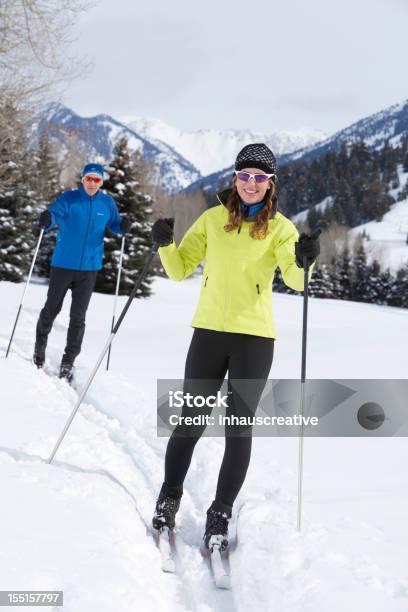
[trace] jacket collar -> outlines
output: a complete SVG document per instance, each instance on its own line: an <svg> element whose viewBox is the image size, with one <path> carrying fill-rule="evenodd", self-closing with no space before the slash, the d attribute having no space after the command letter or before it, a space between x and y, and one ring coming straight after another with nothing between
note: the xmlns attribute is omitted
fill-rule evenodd
<svg viewBox="0 0 408 612"><path fill-rule="evenodd" d="M81 184L78 189L78 190L80 194L81 198L91 198L96 199L98 196L100 192L100 188L93 197L87 194L82 183Z"/></svg>
<svg viewBox="0 0 408 612"><path fill-rule="evenodd" d="M231 187L220 192L218 192L216 196L219 203L225 206L227 202L228 196L232 190Z"/></svg>
<svg viewBox="0 0 408 612"><path fill-rule="evenodd" d="M232 190L233 189L229 188L217 193L217 199L219 203L225 206L226 206L227 201L228 197ZM247 209L248 214L251 210L251 206L255 207L259 207L254 211L255 215L256 213L263 205L263 201L261 207L258 205L262 203L251 205L246 205L244 202L240 201L242 202L241 207L241 209ZM253 215L249 216L244 214L244 216L248 218L249 221Z"/></svg>
<svg viewBox="0 0 408 612"><path fill-rule="evenodd" d="M241 210L244 216L248 221L252 220L255 215L264 207L265 203L263 200L261 202L254 204L251 205L247 204L241 200Z"/></svg>

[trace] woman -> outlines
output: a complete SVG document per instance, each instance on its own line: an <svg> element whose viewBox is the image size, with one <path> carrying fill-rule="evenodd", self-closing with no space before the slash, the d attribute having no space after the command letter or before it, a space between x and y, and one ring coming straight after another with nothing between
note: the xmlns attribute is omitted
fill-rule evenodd
<svg viewBox="0 0 408 612"><path fill-rule="evenodd" d="M216 395L228 370L231 393L226 414L254 414L270 371L274 351L275 328L272 311L272 283L275 270L278 265L285 283L294 290L303 291L303 268L304 256L311 267L319 251L318 241L303 234L298 242L298 233L293 223L277 210L275 156L265 144L251 144L244 147L237 156L232 188L217 195L218 205L206 210L187 231L178 248L173 241L173 219L158 219L152 228L153 240L160 245L159 252L163 266L170 278L180 281L192 273L205 257L200 298L192 324L194 330L185 366L184 393ZM216 542L223 550L228 546L228 526L233 504L244 481L250 459L252 438L250 426L230 426L225 430L225 451L219 474L215 498L208 510L204 538L205 545L211 549ZM169 439L165 460L165 477L156 505L153 521L154 529L173 529L183 490L183 483L190 464L194 447L206 427L178 425ZM250 385L248 393L241 394L231 381L254 380L259 384ZM196 410L184 406L182 416L197 414Z"/></svg>

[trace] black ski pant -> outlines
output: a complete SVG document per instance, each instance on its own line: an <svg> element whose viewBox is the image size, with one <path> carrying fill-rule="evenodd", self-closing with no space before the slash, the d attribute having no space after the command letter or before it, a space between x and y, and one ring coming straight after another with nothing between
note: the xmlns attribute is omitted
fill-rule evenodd
<svg viewBox="0 0 408 612"><path fill-rule="evenodd" d="M234 414L238 416L254 416L269 374L273 359L274 339L246 334L224 332L195 328L186 361L183 392L195 395L216 395L222 384L227 370L231 394L227 400L226 417ZM215 501L231 508L244 482L250 460L252 441L252 427L243 425L225 425L225 449L218 479ZM165 459L165 475L164 486L169 496L176 497L181 496L185 477L189 468L195 446L206 426L196 425L188 426L181 423L174 430L168 442ZM187 406L185 401L182 410L181 416L197 416L197 408ZM211 408L200 408L200 414L211 414ZM239 383L245 379L251 379L246 383ZM243 389L238 388L243 384Z"/></svg>
<svg viewBox="0 0 408 612"><path fill-rule="evenodd" d="M40 313L36 329L36 346L41 350L46 348L48 336L52 328L55 319L61 310L67 291L71 288L72 299L66 345L63 357L64 362L72 364L80 352L85 329L85 319L86 313L96 281L97 271L86 271L74 270L56 267L51 267L51 271L46 303Z"/></svg>

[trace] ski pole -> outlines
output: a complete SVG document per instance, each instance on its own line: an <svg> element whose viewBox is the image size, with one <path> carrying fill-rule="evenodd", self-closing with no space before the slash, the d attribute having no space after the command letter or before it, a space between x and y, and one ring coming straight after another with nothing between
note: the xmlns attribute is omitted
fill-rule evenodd
<svg viewBox="0 0 408 612"><path fill-rule="evenodd" d="M117 278L115 295L113 308L113 312L111 328L111 333L114 327L116 314L117 299L118 297L120 282L122 267L123 256L124 252L125 241L125 237L123 234L121 241L121 247L119 263L118 270ZM107 361L106 368L107 372L109 369L110 358L111 352L111 346L110 344L108 351Z"/></svg>
<svg viewBox="0 0 408 612"><path fill-rule="evenodd" d="M301 531L302 492L303 478L303 442L304 444L303 429L304 399L305 395L306 369L306 355L307 333L308 299L308 294L309 280L308 276L309 270L309 266L307 256L304 256L303 260L304 278L303 320L302 327L302 347L301 370L301 387L300 410L301 423L300 426L299 447L298 464L298 501L297 524L297 530ZM311 238L315 239L321 234L321 229L317 229L310 237Z"/></svg>
<svg viewBox="0 0 408 612"><path fill-rule="evenodd" d="M105 355L113 341L116 334L142 282L159 247L158 243L154 243L144 265L143 269L125 305L101 353L94 368L93 369L81 392L68 420L50 456L47 461L47 463L51 463L76 414L100 366L103 360Z"/></svg>
<svg viewBox="0 0 408 612"><path fill-rule="evenodd" d="M37 256L44 232L44 226L41 230L37 243L36 247L27 279L23 293L22 297L14 324L12 332L7 349L6 353L5 358L7 358L10 350L14 335L25 298L26 292L30 281Z"/></svg>

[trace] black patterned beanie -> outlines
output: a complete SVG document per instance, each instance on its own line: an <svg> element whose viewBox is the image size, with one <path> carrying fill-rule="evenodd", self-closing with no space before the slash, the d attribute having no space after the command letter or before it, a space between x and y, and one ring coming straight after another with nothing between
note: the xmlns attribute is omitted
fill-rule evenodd
<svg viewBox="0 0 408 612"><path fill-rule="evenodd" d="M238 154L235 163L235 170L239 171L243 169L252 167L262 170L266 173L275 175L272 179L275 183L277 178L276 175L277 168L276 159L272 151L263 143L254 143L245 146Z"/></svg>

